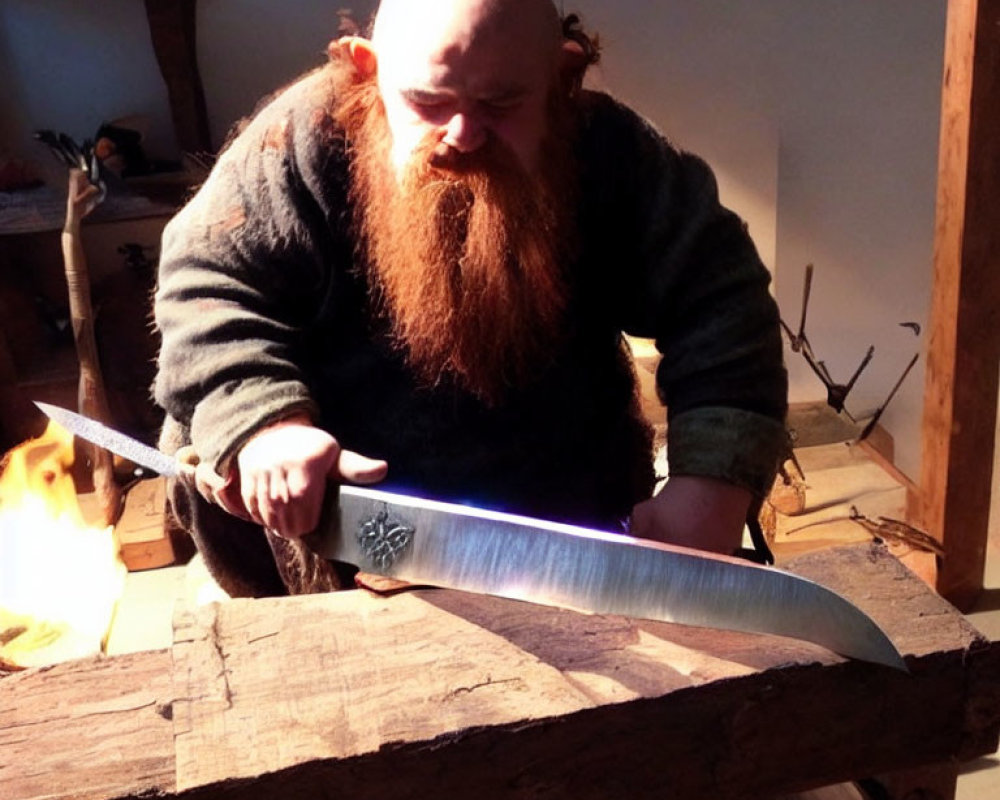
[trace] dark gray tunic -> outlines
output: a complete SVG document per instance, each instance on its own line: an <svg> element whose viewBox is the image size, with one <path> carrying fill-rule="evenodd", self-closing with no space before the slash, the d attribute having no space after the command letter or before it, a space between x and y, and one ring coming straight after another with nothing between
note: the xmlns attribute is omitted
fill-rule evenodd
<svg viewBox="0 0 1000 800"><path fill-rule="evenodd" d="M578 215L582 255L569 268L571 297L566 339L548 367L497 407L488 407L452 384L421 388L388 340L386 324L373 314L357 257L343 138L330 119L332 83L325 69L298 80L262 110L220 158L208 181L165 230L155 316L163 338L155 395L168 414L164 445L192 442L200 456L221 471L253 432L281 418L306 410L347 448L390 462L387 488L596 526L616 526L653 487L649 430L638 412L634 376L622 343L621 332L655 339L663 356L656 380L669 412L670 473L716 476L765 494L785 446L786 382L776 307L768 291L769 278L740 219L719 205L714 177L701 159L677 151L635 113L601 93L584 93L580 100L577 153L582 191ZM220 570L240 570L240 545Z"/></svg>

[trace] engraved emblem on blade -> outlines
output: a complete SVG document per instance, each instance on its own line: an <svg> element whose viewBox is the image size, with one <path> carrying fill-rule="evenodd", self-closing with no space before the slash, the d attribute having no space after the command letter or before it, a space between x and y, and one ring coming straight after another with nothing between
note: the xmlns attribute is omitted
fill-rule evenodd
<svg viewBox="0 0 1000 800"><path fill-rule="evenodd" d="M357 535L358 543L363 554L378 569L385 570L391 567L412 541L416 529L404 521L391 516L387 506L360 524Z"/></svg>

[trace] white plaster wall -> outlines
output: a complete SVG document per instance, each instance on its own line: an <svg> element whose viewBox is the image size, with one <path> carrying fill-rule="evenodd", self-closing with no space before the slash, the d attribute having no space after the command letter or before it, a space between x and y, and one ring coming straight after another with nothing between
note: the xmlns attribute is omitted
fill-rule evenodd
<svg viewBox="0 0 1000 800"><path fill-rule="evenodd" d="M763 259L770 269L775 266L776 238L778 124L771 67L771 44L765 32L770 28L768 3L738 3L725 0L682 0L666 3L621 2L614 4L585 0L572 5L581 12L587 25L600 33L605 55L591 82L632 104L680 148L698 153L715 168L723 201L745 218Z"/></svg>
<svg viewBox="0 0 1000 800"><path fill-rule="evenodd" d="M916 320L925 330L931 290L939 114L946 4L941 0L838 0L768 0L780 7L774 39L781 45L781 68L778 75L780 132L777 276L777 297L788 321L798 320L805 264L814 263L815 273L807 330L814 348L838 381L846 382L870 345L876 346L876 355L848 401L848 409L859 415L883 402L914 353L923 351L925 340L898 324ZM897 465L912 478L919 478L925 362L921 357L881 420L895 438ZM792 399L822 396L822 388L800 358L789 358Z"/></svg>
<svg viewBox="0 0 1000 800"><path fill-rule="evenodd" d="M128 115L147 115L150 123L146 146L151 154L176 157L176 142L171 125L166 91L152 49L143 3L132 0L105 0L82 3L77 0L1 0L0 15L0 152L37 160L43 171L64 181L64 169L30 136L35 129L48 128L68 133L78 140L93 138L100 123Z"/></svg>
<svg viewBox="0 0 1000 800"><path fill-rule="evenodd" d="M788 322L798 320L803 269L808 262L817 267L807 329L814 346L838 380L846 380L869 344L876 344L876 357L847 406L857 414L870 411L884 398L909 358L924 343L897 323L926 320L930 288L939 100L945 12L945 0L672 0L668 2L580 0L564 4L602 34L606 59L591 81L632 103L678 145L703 155L717 171L722 199L747 220L763 259L776 276L776 296ZM155 124L147 144L153 155L175 155L165 91L151 51L141 3L128 0L81 4L70 0L4 0L0 5L0 151L38 155L29 131L50 126L84 137L103 119L127 113L146 112ZM199 61L216 145L235 121L252 111L258 99L324 59L325 45L336 32L338 7L352 4L359 18L371 11L373 0L339 3L326 0L199 0ZM909 476L918 476L923 380L922 359L882 420L896 439L898 464ZM788 353L793 400L819 399L825 392L798 356Z"/></svg>

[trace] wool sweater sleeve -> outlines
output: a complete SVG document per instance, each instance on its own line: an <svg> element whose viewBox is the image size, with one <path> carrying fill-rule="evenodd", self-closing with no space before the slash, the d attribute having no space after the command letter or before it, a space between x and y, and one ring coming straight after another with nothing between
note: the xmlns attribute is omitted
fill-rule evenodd
<svg viewBox="0 0 1000 800"><path fill-rule="evenodd" d="M155 297L155 320L163 339L154 391L157 402L188 430L198 456L224 474L230 459L254 432L272 422L301 412L315 417L316 407L298 363L301 334L323 273L317 243L316 202L302 167L314 139L303 120L304 92L292 91L262 111L223 153L203 187L166 227L163 235L158 288Z"/></svg>
<svg viewBox="0 0 1000 800"><path fill-rule="evenodd" d="M671 475L697 475L719 477L746 488L758 496L766 495L788 443L784 420L787 409L787 385L777 307L767 288L771 277L761 261L743 221L720 204L715 179L709 167L697 157L677 150L649 125L623 107L607 101L608 139L605 146L622 154L608 180L625 230L617 263L629 274L618 297L624 331L655 340L662 357L657 372L657 386L668 413L668 460Z"/></svg>

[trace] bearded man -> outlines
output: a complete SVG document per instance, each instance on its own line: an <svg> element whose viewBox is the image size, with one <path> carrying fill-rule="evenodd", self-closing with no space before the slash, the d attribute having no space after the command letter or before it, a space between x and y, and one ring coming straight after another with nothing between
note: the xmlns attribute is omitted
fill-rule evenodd
<svg viewBox="0 0 1000 800"><path fill-rule="evenodd" d="M605 94L582 90L583 73L597 51L572 23L560 20L551 0L382 0L370 38L348 37L331 44L330 63L293 83L262 109L222 153L209 179L165 230L155 313L163 340L155 395L167 412L161 447L192 446L203 466L199 490L180 481L170 490L175 514L193 534L215 576L231 595L253 595L333 589L351 578L344 569L311 556L296 540L315 527L328 482L380 483L393 490L613 530L628 518L635 535L723 552L737 548L752 499L767 492L785 445L786 382L776 308L768 293L768 276L740 219L720 206L712 173L700 159L677 151L636 114ZM656 381L668 409L669 481L655 497L650 429L639 411L635 378L622 332L655 339L662 356Z"/></svg>

